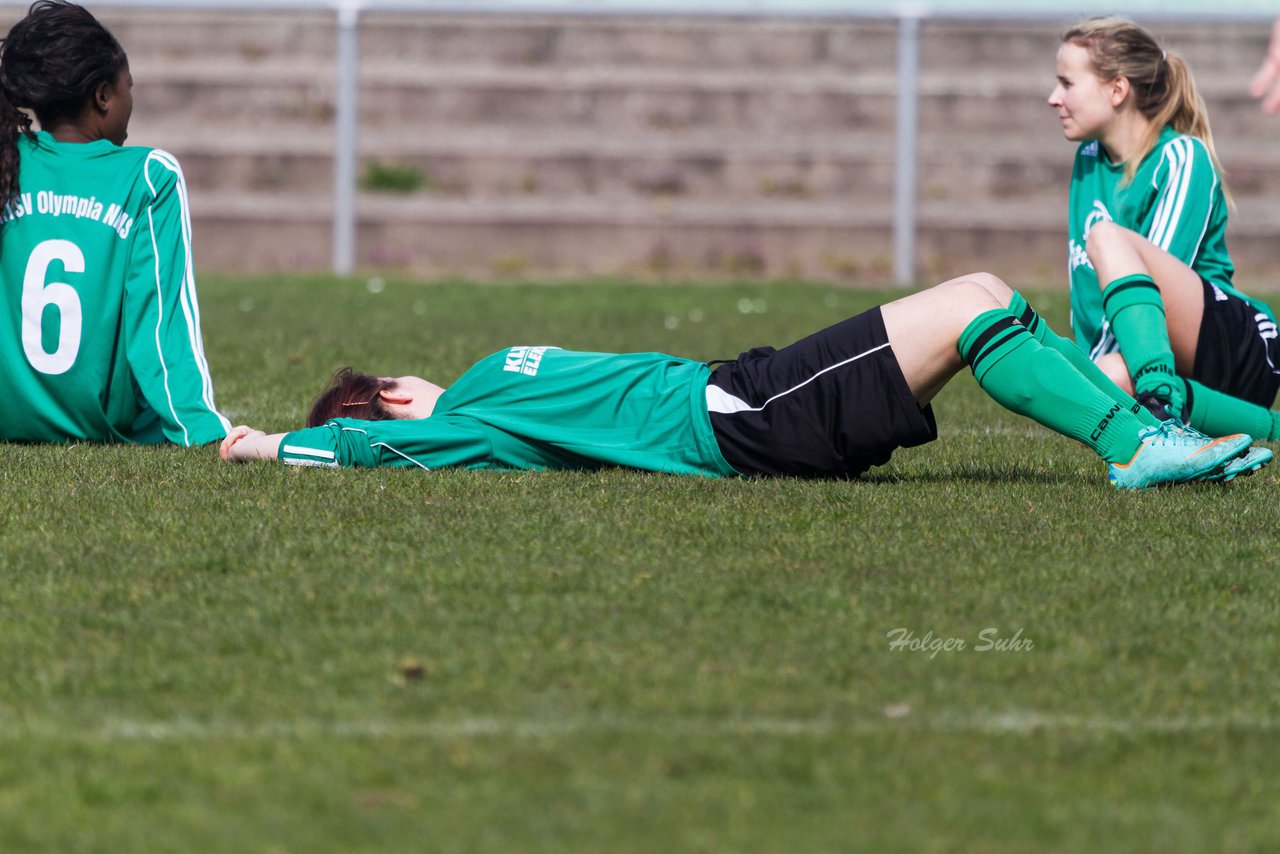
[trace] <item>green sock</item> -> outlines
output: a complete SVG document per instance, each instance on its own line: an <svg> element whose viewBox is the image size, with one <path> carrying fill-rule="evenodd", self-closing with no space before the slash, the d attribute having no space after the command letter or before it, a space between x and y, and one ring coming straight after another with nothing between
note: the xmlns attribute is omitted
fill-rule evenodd
<svg viewBox="0 0 1280 854"><path fill-rule="evenodd" d="M1051 348L1063 356L1081 374L1115 402L1132 411L1136 400L1112 381L1075 343L1059 335L1041 318L1020 293L1015 291L1008 309L1041 344ZM1160 420L1145 407L1139 406L1135 414L1145 426L1159 426Z"/></svg>
<svg viewBox="0 0 1280 854"><path fill-rule="evenodd" d="M1208 435L1216 437L1238 433L1245 433L1259 440L1276 441L1280 436L1280 413L1207 387L1194 380L1187 380L1188 402L1190 410L1189 423Z"/></svg>
<svg viewBox="0 0 1280 854"><path fill-rule="evenodd" d="M958 347L961 357L970 365L979 384L987 394L1007 409L1030 418L1056 432L1082 442L1108 462L1128 463L1139 449L1138 433L1144 426L1135 413L1113 400L1097 388L1056 351L1041 344L1005 309L995 309L983 313L973 320L960 337Z"/></svg>
<svg viewBox="0 0 1280 854"><path fill-rule="evenodd" d="M1176 380L1174 357L1170 343L1164 306L1159 290L1151 278L1143 273L1114 279L1103 291L1103 310L1133 378L1137 396L1152 395L1167 403L1175 414L1182 412L1185 401L1185 389Z"/></svg>

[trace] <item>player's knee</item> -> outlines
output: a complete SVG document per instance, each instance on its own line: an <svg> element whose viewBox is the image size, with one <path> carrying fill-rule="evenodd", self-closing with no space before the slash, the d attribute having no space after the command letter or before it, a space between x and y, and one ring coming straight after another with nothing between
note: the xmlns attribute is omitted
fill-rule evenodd
<svg viewBox="0 0 1280 854"><path fill-rule="evenodd" d="M937 287L946 295L950 309L955 315L976 316L982 312L1007 306L1012 293L998 277L987 273L974 273L954 279Z"/></svg>
<svg viewBox="0 0 1280 854"><path fill-rule="evenodd" d="M1125 239L1125 229L1108 220L1094 224L1090 230L1085 240L1086 253L1092 263L1096 264L1096 260L1117 246L1122 244Z"/></svg>
<svg viewBox="0 0 1280 854"><path fill-rule="evenodd" d="M988 292L996 301L999 307L1008 306L1014 292L1004 281L994 274L983 272L967 274L964 279L978 285Z"/></svg>

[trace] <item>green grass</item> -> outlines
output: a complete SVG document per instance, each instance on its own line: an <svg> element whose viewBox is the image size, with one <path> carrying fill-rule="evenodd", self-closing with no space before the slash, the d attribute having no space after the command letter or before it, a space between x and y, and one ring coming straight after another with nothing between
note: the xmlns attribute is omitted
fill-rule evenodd
<svg viewBox="0 0 1280 854"><path fill-rule="evenodd" d="M996 407L963 375L936 402L942 438L856 483L698 481L629 472L516 474L322 471L219 464L211 450L3 446L0 473L0 851L941 851L1274 850L1279 846L1280 656L1275 477L1133 495L1113 493L1092 454ZM234 420L277 431L295 426L329 372L341 364L449 381L479 356L515 342L723 358L755 344L788 342L889 296L806 286L485 286L363 280L204 280L204 330L221 404ZM967 649L936 654L891 649L885 634L895 628L966 640ZM1033 642L1024 651L977 651L986 627ZM1061 328L1066 298L1049 293L1036 300Z"/></svg>

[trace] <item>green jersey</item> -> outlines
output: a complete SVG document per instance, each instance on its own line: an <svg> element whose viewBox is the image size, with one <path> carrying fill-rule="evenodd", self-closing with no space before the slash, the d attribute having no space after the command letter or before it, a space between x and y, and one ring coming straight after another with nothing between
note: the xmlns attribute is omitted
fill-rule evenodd
<svg viewBox="0 0 1280 854"><path fill-rule="evenodd" d="M1245 295L1233 287L1234 266L1226 248L1227 204L1220 179L1204 142L1166 127L1130 182L1124 181L1124 165L1111 162L1097 141L1085 142L1077 151L1070 189L1069 212L1069 270L1072 307L1071 319L1077 345L1094 359L1119 349L1104 317L1100 284L1085 251L1085 239L1095 223L1110 220L1141 235L1183 262L1220 290L1242 298L1275 320L1268 304Z"/></svg>
<svg viewBox="0 0 1280 854"><path fill-rule="evenodd" d="M219 440L230 426L217 410L202 341L191 254L191 234L185 182L177 160L163 151L139 147L119 147L106 140L83 144L63 143L42 131L33 138L18 137L20 194L0 215L0 363L3 367L5 401L0 410L0 439L55 442L77 440L197 445Z"/></svg>
<svg viewBox="0 0 1280 854"><path fill-rule="evenodd" d="M288 433L281 442L278 458L286 464L337 467L417 466L421 468L460 467L483 469L590 469L613 465L670 473L719 477L736 475L721 454L710 423L706 394L710 369L703 363L655 353L617 355L523 346L500 351L476 363L440 396L430 417L419 420L363 421L336 418L323 426Z"/></svg>

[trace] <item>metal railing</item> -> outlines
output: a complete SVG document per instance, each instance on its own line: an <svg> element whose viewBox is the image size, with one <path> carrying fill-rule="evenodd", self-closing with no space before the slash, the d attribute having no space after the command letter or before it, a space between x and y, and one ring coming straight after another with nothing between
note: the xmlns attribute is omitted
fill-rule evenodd
<svg viewBox="0 0 1280 854"><path fill-rule="evenodd" d="M893 272L896 283L907 286L915 281L916 209L920 44L922 22L931 19L1005 19L1038 20L1120 13L1146 20L1267 23L1280 9L1274 0L1220 0L1212 11L1205 11L1201 0L1125 0L1122 7L1093 0L933 0L926 2L887 0L698 0L694 9L688 0L98 0L89 6L187 10L332 11L336 24L336 77L332 268L335 274L348 275L354 270L356 257L359 78L359 41L361 18L367 12L393 11L469 15L521 14L556 15L710 17L718 16L896 20L898 32L897 57L898 82L893 231Z"/></svg>

